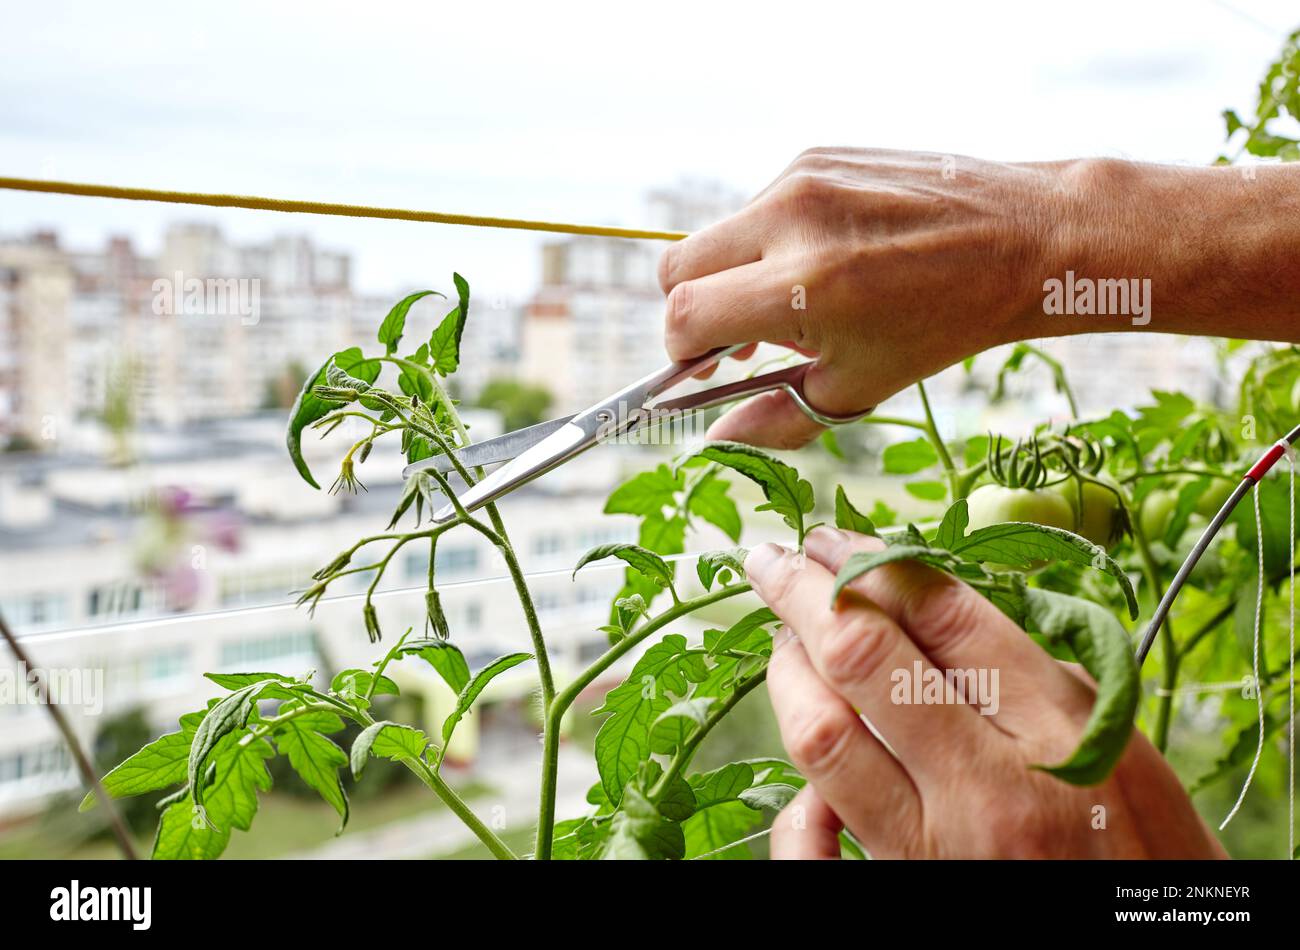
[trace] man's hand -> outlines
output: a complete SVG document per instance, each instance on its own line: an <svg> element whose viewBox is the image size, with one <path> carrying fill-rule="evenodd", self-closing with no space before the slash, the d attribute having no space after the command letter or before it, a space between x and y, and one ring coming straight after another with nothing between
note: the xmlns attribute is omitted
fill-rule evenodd
<svg viewBox="0 0 1300 950"><path fill-rule="evenodd" d="M1135 329L1124 316L1044 314L1044 282L1073 274L1094 279L1150 279L1151 313L1142 330L1284 340L1300 340L1294 302L1300 294L1300 167L1264 167L1248 179L1235 169L1148 165L1112 160L1011 164L935 154L862 149L817 149L806 152L739 213L668 248L660 263L660 283L668 295L665 342L672 359L691 358L719 345L783 343L818 358L804 385L814 407L835 415L857 412L968 356L1000 343L1074 333ZM777 448L798 448L821 431L780 391L748 401L716 422L709 435Z"/></svg>
<svg viewBox="0 0 1300 950"><path fill-rule="evenodd" d="M833 577L851 553L881 548L879 540L822 526L809 533L802 557L771 544L755 548L744 565L756 592L784 622L769 666L768 685L785 746L810 783L777 818L772 839L773 858L839 857L839 828L847 827L876 858L1205 858L1225 856L1164 759L1137 730L1109 780L1095 787L1075 787L1030 766L1065 761L1079 738L1095 697L1084 673L1052 659L1008 618L971 588L945 574L911 561L885 565L855 581L831 608ZM964 702L912 705L893 702L895 670L913 677L920 670L997 670L998 695L985 711Z"/></svg>

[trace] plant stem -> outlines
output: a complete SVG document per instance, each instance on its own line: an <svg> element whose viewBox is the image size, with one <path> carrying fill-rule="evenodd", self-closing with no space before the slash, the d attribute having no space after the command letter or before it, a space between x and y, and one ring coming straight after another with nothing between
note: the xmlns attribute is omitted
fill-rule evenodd
<svg viewBox="0 0 1300 950"><path fill-rule="evenodd" d="M1173 632L1172 618L1166 618L1160 633L1162 660L1161 691L1157 698L1157 717L1152 740L1158 750L1163 754L1167 748L1168 734L1173 708L1173 696L1178 677L1180 657ZM1152 554L1147 540L1139 523L1131 523L1130 527L1144 567L1144 574L1151 587L1153 599L1158 600L1163 589L1159 568Z"/></svg>
<svg viewBox="0 0 1300 950"><path fill-rule="evenodd" d="M560 728L563 715L581 693L607 669L639 643L668 624L703 607L751 591L750 584L744 583L722 588L676 604L621 639L556 695L547 712L544 731L541 788L535 855L537 860L549 860L552 849Z"/></svg>
<svg viewBox="0 0 1300 950"><path fill-rule="evenodd" d="M409 769L422 779L425 783L440 799L480 840L496 858L504 860L516 860L517 856L490 828L486 826L470 808L423 758L401 760Z"/></svg>
<svg viewBox="0 0 1300 950"><path fill-rule="evenodd" d="M874 415L869 415L859 421L863 424L890 425L912 428L925 432L928 431L927 425L922 421L898 417L893 417Z"/></svg>
<svg viewBox="0 0 1300 950"><path fill-rule="evenodd" d="M737 686L726 698L684 742L659 780L649 794L650 801L656 804L668 788L689 764L696 750L712 729L751 691L766 679L766 668Z"/></svg>
<svg viewBox="0 0 1300 950"><path fill-rule="evenodd" d="M956 469L952 458L938 431L926 390L922 381L918 380L915 384L921 400L925 416L924 430L936 452L947 475L954 502L965 496L959 494L962 484L960 476Z"/></svg>

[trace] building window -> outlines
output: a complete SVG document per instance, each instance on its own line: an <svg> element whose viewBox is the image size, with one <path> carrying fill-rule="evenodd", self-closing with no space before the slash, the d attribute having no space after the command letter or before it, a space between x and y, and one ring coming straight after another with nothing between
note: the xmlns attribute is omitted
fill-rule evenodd
<svg viewBox="0 0 1300 950"><path fill-rule="evenodd" d="M157 683L184 677L188 673L190 652L187 647L182 646L154 653L146 657L143 670L146 681Z"/></svg>
<svg viewBox="0 0 1300 950"><path fill-rule="evenodd" d="M468 546L440 546L436 549L435 560L435 569L438 576L474 573L480 566L480 553L477 548ZM408 579L422 579L427 577L428 563L428 556L426 551L416 551L405 558L405 571Z"/></svg>
<svg viewBox="0 0 1300 950"><path fill-rule="evenodd" d="M317 657L315 639L311 631L297 631L224 642L221 648L221 667L228 669L251 670L261 665L294 659L314 662Z"/></svg>
<svg viewBox="0 0 1300 950"><path fill-rule="evenodd" d="M15 628L21 631L37 628L65 624L68 619L68 599L65 595L42 592L0 600L0 608Z"/></svg>
<svg viewBox="0 0 1300 950"><path fill-rule="evenodd" d="M564 535L558 532L545 532L535 536L532 541L532 553L538 557L559 555L566 550Z"/></svg>

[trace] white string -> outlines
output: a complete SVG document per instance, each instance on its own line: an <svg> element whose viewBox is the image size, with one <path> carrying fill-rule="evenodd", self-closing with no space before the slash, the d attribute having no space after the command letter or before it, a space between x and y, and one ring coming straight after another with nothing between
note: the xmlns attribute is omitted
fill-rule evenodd
<svg viewBox="0 0 1300 950"><path fill-rule="evenodd" d="M1256 543L1258 554L1258 573L1257 596L1254 625L1253 664L1253 682L1257 700L1259 731L1257 747L1253 761L1238 798L1232 808L1219 827L1222 831L1238 812L1251 785L1262 755L1265 729L1264 705L1260 677L1261 624L1262 617L1264 582L1264 563L1262 519L1260 505L1260 488L1257 484L1253 493L1254 509L1256 525Z"/></svg>

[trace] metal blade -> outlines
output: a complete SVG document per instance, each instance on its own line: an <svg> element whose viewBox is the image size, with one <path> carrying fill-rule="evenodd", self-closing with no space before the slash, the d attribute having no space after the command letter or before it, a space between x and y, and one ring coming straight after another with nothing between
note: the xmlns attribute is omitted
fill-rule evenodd
<svg viewBox="0 0 1300 950"><path fill-rule="evenodd" d="M453 454L465 467L472 467L510 460L542 441L568 423L574 417L570 415L520 429L458 449ZM452 460L446 455L441 454L410 464L402 470L403 478L408 478L415 472L431 469L444 473L454 470Z"/></svg>
<svg viewBox="0 0 1300 950"><path fill-rule="evenodd" d="M591 433L581 426L568 422L544 440L526 450L457 497L462 507L471 511L491 502L552 469L595 443ZM448 502L433 515L434 523L445 523L456 515L455 507Z"/></svg>

